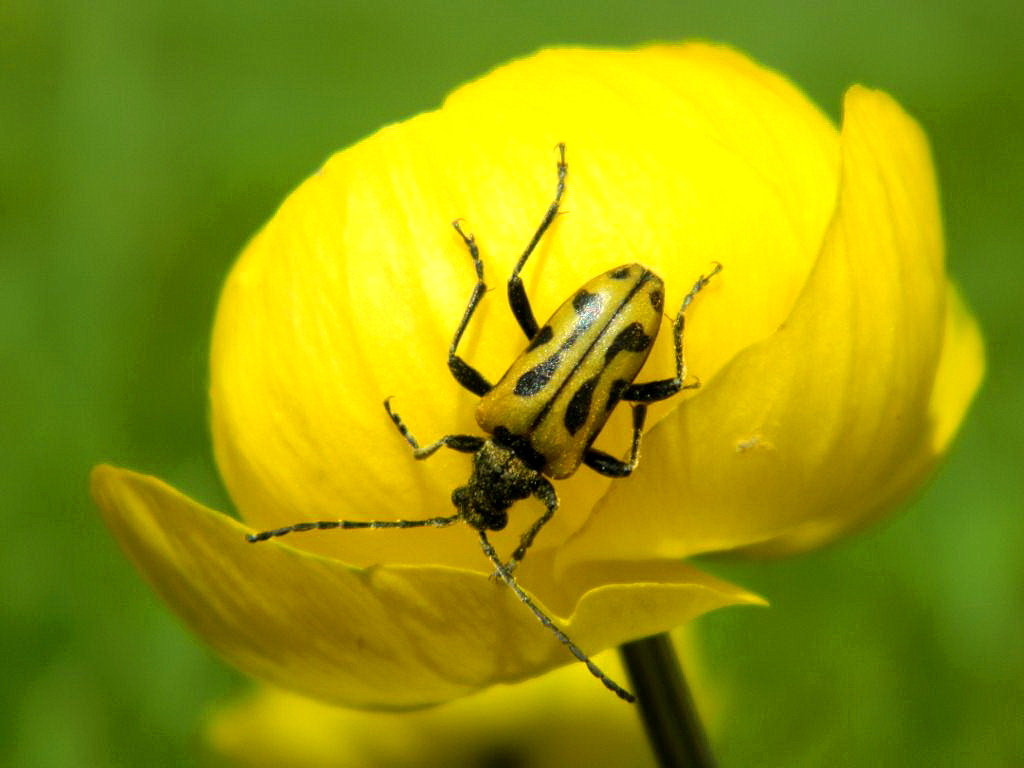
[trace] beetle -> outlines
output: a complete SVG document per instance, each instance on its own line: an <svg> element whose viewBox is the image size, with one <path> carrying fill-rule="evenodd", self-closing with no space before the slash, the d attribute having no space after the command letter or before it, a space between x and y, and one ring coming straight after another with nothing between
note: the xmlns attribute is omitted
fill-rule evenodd
<svg viewBox="0 0 1024 768"><path fill-rule="evenodd" d="M687 383L682 341L685 309L722 266L716 263L709 275L701 275L684 298L672 324L676 374L671 378L635 383L659 332L665 299L663 281L649 269L637 263L623 265L592 278L569 297L542 327L537 322L519 273L558 214L565 189L568 169L564 144L558 144L556 195L512 272L506 287L510 308L528 343L496 385L458 355L458 346L487 288L477 241L457 219L452 225L471 256L477 281L449 348L447 365L458 384L481 398L476 411L477 423L488 436L451 434L422 447L386 399L383 407L417 459L426 459L443 447L473 455L473 468L468 482L451 493L456 514L417 520L304 522L246 536L253 543L294 532L331 529L444 527L462 521L475 530L496 574L555 636L610 690L628 702L636 698L608 677L536 604L519 585L513 573L541 530L558 509L558 497L551 480L570 476L583 464L600 474L615 478L626 478L636 469L648 404L668 398L700 383ZM523 534L508 562L500 559L486 533L506 528L509 508L517 501L533 496L543 503L545 511ZM632 440L628 460L620 460L591 446L620 400L632 407Z"/></svg>

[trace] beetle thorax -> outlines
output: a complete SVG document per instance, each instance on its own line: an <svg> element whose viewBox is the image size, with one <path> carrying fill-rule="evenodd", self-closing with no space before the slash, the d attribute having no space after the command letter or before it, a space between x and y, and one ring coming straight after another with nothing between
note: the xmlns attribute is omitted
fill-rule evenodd
<svg viewBox="0 0 1024 768"><path fill-rule="evenodd" d="M452 493L452 500L465 522L479 530L501 530L507 525L507 510L515 502L529 497L536 489L541 476L522 461L511 448L498 444L489 438L474 456L472 475L466 485L458 488Z"/></svg>

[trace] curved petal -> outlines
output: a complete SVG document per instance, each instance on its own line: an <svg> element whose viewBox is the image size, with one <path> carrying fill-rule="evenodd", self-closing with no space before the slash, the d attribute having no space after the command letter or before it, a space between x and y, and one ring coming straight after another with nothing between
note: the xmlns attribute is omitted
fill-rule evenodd
<svg viewBox="0 0 1024 768"><path fill-rule="evenodd" d="M523 274L536 312L542 318L592 275L629 261L640 260L666 279L668 306L676 306L695 279L717 260L728 270L707 289L686 332L691 370L705 381L746 346L770 335L786 317L810 269L834 203L838 160L835 129L790 83L727 48L696 44L623 51L551 50L506 66L455 92L441 109L391 127L337 155L293 194L243 254L226 284L218 312L212 355L212 420L217 460L238 511L255 527L269 528L303 519L427 517L448 512L450 492L469 475L468 458L442 454L417 465L380 405L387 395L424 444L450 432L478 432L473 420L474 398L450 379L446 351L474 284L467 251L448 223L460 216L479 241L490 286L501 287L555 192L555 142L567 142L570 168L564 209ZM387 561L481 568L474 541L446 530L426 550L408 536L378 537L371 543L340 537L308 537L295 545L361 565ZM486 295L459 351L465 358L495 380L525 344L499 289ZM583 472L560 486L562 507L536 546L556 547L585 520L608 481ZM672 375L672 344L664 337L654 350L643 377ZM600 441L610 451L629 444L628 413L609 424ZM653 408L651 425L676 405ZM503 549L525 526L510 525Z"/></svg>
<svg viewBox="0 0 1024 768"><path fill-rule="evenodd" d="M943 348L931 400L931 411L934 427L932 431L932 450L940 455L947 450L962 421L963 416L982 382L985 371L985 356L983 340L979 326L968 310L955 286L949 285L946 299L946 319Z"/></svg>
<svg viewBox="0 0 1024 768"><path fill-rule="evenodd" d="M547 766L586 765L652 766L648 751L639 748L643 732L634 712L613 697L595 695L593 680L582 665L574 665L513 688L499 686L443 706L402 713L362 711L328 706L307 698L265 686L214 711L205 729L205 739L214 753L234 766L277 768L281 766L317 768L373 768L377 766L470 766L493 764L495 755L501 754L511 765ZM625 677L614 652L601 654L595 661L621 679Z"/></svg>
<svg viewBox="0 0 1024 768"><path fill-rule="evenodd" d="M895 505L919 488L923 479L932 472L947 450L983 378L985 366L983 344L979 328L953 287L949 286L947 292L946 320L943 345L929 406L930 430L921 437L927 441L892 470L892 474L875 499L868 498L856 515L827 514L795 526L778 536L742 549L742 555L776 557L806 551L850 533L880 518Z"/></svg>
<svg viewBox="0 0 1024 768"><path fill-rule="evenodd" d="M517 681L572 661L571 656L508 591L479 572L429 566L384 566L361 569L273 542L254 546L245 541L246 526L195 503L155 478L101 465L92 472L92 492L106 522L136 567L192 630L243 672L327 702L370 708L413 707L452 699L493 683ZM645 563L607 568L580 567L544 600L566 612L560 622L581 646L592 651L675 626L709 609L732 603L757 602L757 598L684 565Z"/></svg>
<svg viewBox="0 0 1024 768"><path fill-rule="evenodd" d="M626 557L639 552L667 556L759 546L766 551L792 551L814 546L866 521L921 482L959 422L981 375L978 334L958 304L948 312L938 205L927 143L918 126L885 94L856 87L847 92L842 136L842 172L836 211L814 269L790 316L771 337L741 353L698 393L646 436L644 460L633 482L614 486L585 531L562 552L566 562L596 549ZM967 367L953 373L952 360Z"/></svg>

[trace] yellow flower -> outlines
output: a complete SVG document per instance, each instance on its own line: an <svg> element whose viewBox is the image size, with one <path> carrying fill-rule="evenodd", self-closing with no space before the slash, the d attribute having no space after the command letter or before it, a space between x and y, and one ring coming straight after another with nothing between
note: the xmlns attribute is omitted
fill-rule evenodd
<svg viewBox="0 0 1024 768"><path fill-rule="evenodd" d="M440 707L400 713L372 712L331 707L303 697L266 686L211 712L204 729L206 746L223 761L237 768L368 768L430 766L523 765L534 767L575 765L629 767L654 766L654 757L644 744L642 726L635 713L612 696L600 696L583 665L570 665L520 687L498 686ZM599 655L598 662L621 680L622 673L613 653Z"/></svg>
<svg viewBox="0 0 1024 768"><path fill-rule="evenodd" d="M706 610L759 599L682 563L683 556L716 551L787 553L819 545L877 517L919 485L945 451L980 380L983 366L980 333L946 277L936 190L926 139L917 125L884 93L854 86L846 95L840 132L784 79L728 49L696 44L624 51L555 49L509 65L454 92L441 109L389 127L335 156L292 194L243 254L225 285L214 332L211 387L213 432L219 468L240 515L255 530L315 519L411 519L451 514L450 492L468 478L468 458L448 451L416 463L380 405L386 395L423 442L450 433L474 433L474 399L447 374L446 350L474 283L469 256L448 222L460 216L478 239L491 286L502 285L553 194L556 142L567 143L570 169L564 209L526 269L524 281L539 315L548 313L587 278L623 263L642 261L666 280L668 308L717 260L725 267L688 310L685 344L689 369L704 386L652 408L640 468L632 479L611 482L585 470L558 485L562 505L517 572L521 583L587 652L680 625ZM152 477L101 466L93 473L93 495L128 555L189 626L241 669L282 686L336 703L369 707L408 707L451 699L496 682L517 681L571 661L569 654L490 574L475 535L465 528L303 534L254 546L242 538L251 529L193 502ZM525 344L499 290L486 297L459 352L494 380ZM508 530L492 539L507 554L539 511L534 501L515 505ZM622 408L599 439L604 450L622 454L628 444L628 409ZM640 378L671 376L672 346L664 332Z"/></svg>

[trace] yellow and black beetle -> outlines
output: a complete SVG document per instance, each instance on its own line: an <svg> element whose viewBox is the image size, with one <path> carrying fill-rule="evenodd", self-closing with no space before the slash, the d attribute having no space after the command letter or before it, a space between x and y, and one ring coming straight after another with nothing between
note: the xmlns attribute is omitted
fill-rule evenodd
<svg viewBox="0 0 1024 768"><path fill-rule="evenodd" d="M722 267L716 264L710 275L700 277L683 300L674 321L675 377L641 383L633 382L646 360L660 328L664 298L663 281L640 263L621 266L593 278L576 291L543 326L538 326L520 276L523 266L558 213L568 169L564 144L560 144L556 195L508 280L509 305L529 343L495 386L457 354L458 345L486 289L482 262L475 239L457 221L452 224L469 251L478 279L449 349L448 367L458 383L481 398L476 414L477 423L490 436L448 435L422 448L385 399L384 407L417 459L426 459L442 447L473 454L473 471L467 483L452 492L455 515L417 520L304 522L247 536L254 543L293 532L329 529L443 527L461 520L477 530L482 547L499 577L603 684L627 702L635 697L609 678L540 609L518 584L513 573L545 523L551 519L558 507L558 495L548 478L559 479L573 474L581 463L604 475L617 478L629 476L638 463L640 440L648 403L663 400L697 384L686 385L682 340L685 310L696 295ZM511 504L532 496L543 502L546 511L525 532L507 564L500 559L486 533L505 529ZM633 434L629 460L621 461L591 446L619 401L631 403Z"/></svg>

